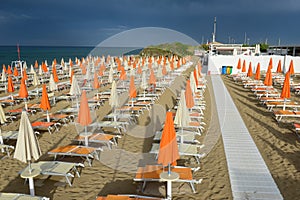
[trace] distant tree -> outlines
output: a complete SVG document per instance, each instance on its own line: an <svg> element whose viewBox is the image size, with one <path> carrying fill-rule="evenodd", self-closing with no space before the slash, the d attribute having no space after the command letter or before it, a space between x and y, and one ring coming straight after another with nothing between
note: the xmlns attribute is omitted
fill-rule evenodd
<svg viewBox="0 0 300 200"><path fill-rule="evenodd" d="M204 50L208 51L209 49L209 45L205 44L202 44L201 46Z"/></svg>
<svg viewBox="0 0 300 200"><path fill-rule="evenodd" d="M269 45L264 43L261 43L260 46L260 51L263 52L267 52L267 51L269 47Z"/></svg>

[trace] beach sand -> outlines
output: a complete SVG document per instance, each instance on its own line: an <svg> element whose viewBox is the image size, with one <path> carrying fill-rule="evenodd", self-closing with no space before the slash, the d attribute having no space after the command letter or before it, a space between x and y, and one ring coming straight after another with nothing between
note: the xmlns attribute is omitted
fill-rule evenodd
<svg viewBox="0 0 300 200"><path fill-rule="evenodd" d="M300 142L293 129L292 125L292 121L297 121L297 118L290 121L277 123L272 112L268 111L265 106L261 105L252 92L248 89L243 88L242 83L235 83L231 78L223 76L223 80L249 131L261 154L269 169L284 199L299 199L300 195ZM299 102L299 96L295 96L295 94L291 93L293 100ZM294 78L294 81L299 82L299 78Z"/></svg>
<svg viewBox="0 0 300 200"><path fill-rule="evenodd" d="M67 185L64 178L60 177L50 177L40 176L35 179L35 185L36 195L49 197L53 199L95 199L97 195L118 194L141 194L165 197L165 183L148 183L144 193L141 192L141 183L136 183L133 181L134 175L137 165L150 164L156 162L153 156L147 153L150 150L152 142L152 137L142 138L136 137L130 133L137 130L129 128L128 133L121 137L118 142L118 146L113 150L105 151L100 154L100 161L94 160L91 167L86 164L81 173L81 177L72 180L73 187ZM227 169L225 156L221 137L216 137L216 143L211 148L207 156L201 160L201 169L194 174L195 179L203 179L201 184L196 185L197 194L193 194L188 184L173 183L173 199L232 199L231 191ZM20 178L18 172L24 168L27 164L18 161L12 158L5 158L0 161L0 192L29 193L28 184L24 184L24 179ZM48 151L56 147L72 143L74 138L78 135L75 125L70 123L51 135L47 132L39 136L39 141L43 155L39 160L53 160L53 157L47 154ZM177 82L173 89L167 90L157 104L154 109L159 109L163 116L165 111L161 111L161 107L168 109L175 105L174 103L172 91L179 92L178 87L182 87ZM205 98L207 103L205 113L206 130L214 131L214 129L209 127L214 117L211 114L211 110L215 107L210 102L212 92L207 89L205 93ZM156 130L160 126L148 128L150 123L151 114L145 113L139 120L139 127L136 128L145 132ZM178 161L178 165L184 165L194 167L199 166L194 159L188 158L184 158ZM99 118L110 112L110 107L106 101L106 104L96 111ZM52 108L51 112L59 111L63 108L67 107L69 103L62 101ZM17 130L19 125L19 120L6 126L0 127L4 130ZM38 119L43 115L39 112L38 114L29 116L31 121ZM198 139L205 144L206 138L206 132ZM22 103L14 107L23 107ZM184 77L188 77L188 71ZM40 102L37 98L34 102ZM11 109L11 106L4 109ZM161 122L162 119L156 119Z"/></svg>

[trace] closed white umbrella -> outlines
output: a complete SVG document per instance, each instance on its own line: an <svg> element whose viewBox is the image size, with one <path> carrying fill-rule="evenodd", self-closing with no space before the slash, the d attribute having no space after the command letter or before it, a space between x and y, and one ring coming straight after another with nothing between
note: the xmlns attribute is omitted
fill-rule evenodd
<svg viewBox="0 0 300 200"><path fill-rule="evenodd" d="M3 67L1 79L2 82L6 82L7 79L6 74L4 70L4 69Z"/></svg>
<svg viewBox="0 0 300 200"><path fill-rule="evenodd" d="M81 90L78 84L77 80L75 76L73 76L72 80L72 84L70 90L70 95L74 96L73 95L76 97L76 101L77 109L79 109L78 98L79 95L81 95Z"/></svg>
<svg viewBox="0 0 300 200"><path fill-rule="evenodd" d="M38 86L40 83L38 76L34 70L33 75L34 75L33 78L33 84L34 86Z"/></svg>
<svg viewBox="0 0 300 200"><path fill-rule="evenodd" d="M108 82L111 83L113 82L113 76L114 70L112 66L111 65L109 73Z"/></svg>
<svg viewBox="0 0 300 200"><path fill-rule="evenodd" d="M191 72L190 75L190 85L193 93L193 97L197 91L196 81L195 80L193 72Z"/></svg>
<svg viewBox="0 0 300 200"><path fill-rule="evenodd" d="M177 126L181 127L181 134L183 134L183 127L187 127L191 121L190 114L189 116L189 111L186 105L185 92L185 90L181 90L181 94L179 103L177 108L176 115L174 120L174 124L179 125ZM183 141L183 135L181 135L181 144Z"/></svg>
<svg viewBox="0 0 300 200"><path fill-rule="evenodd" d="M41 65L39 65L38 75L39 74L41 77L43 75L43 71Z"/></svg>
<svg viewBox="0 0 300 200"><path fill-rule="evenodd" d="M36 137L30 122L27 115L26 111L23 111L21 115L20 125L19 130L18 137L16 145L15 153L14 154L14 158L19 160L22 162L29 163L29 169L28 173L27 171L22 172L21 176L29 178L29 183L30 193L33 197L34 195L34 188L33 177L36 173L38 176L39 172L34 171L38 169L31 170L31 162L32 160L36 160L41 156L41 152L38 141ZM29 175L32 174L32 176Z"/></svg>
<svg viewBox="0 0 300 200"><path fill-rule="evenodd" d="M145 92L147 91L145 91L148 87L148 83L146 77L146 71L143 71L142 74L141 87L144 91L144 98L145 96Z"/></svg>
<svg viewBox="0 0 300 200"><path fill-rule="evenodd" d="M3 124L7 122L7 121L4 110L3 109L1 103L0 106L0 120L1 124Z"/></svg>
<svg viewBox="0 0 300 200"><path fill-rule="evenodd" d="M57 90L57 85L54 80L53 75L53 74L50 75L49 84L49 89L50 91L54 91Z"/></svg>
<svg viewBox="0 0 300 200"><path fill-rule="evenodd" d="M117 85L115 81L112 82L111 92L109 100L109 104L111 107L114 113L115 113L117 107L119 107L119 99L117 91ZM116 121L116 117L114 117L115 122Z"/></svg>
<svg viewBox="0 0 300 200"><path fill-rule="evenodd" d="M30 73L34 73L35 71L33 65L31 65L30 69Z"/></svg>

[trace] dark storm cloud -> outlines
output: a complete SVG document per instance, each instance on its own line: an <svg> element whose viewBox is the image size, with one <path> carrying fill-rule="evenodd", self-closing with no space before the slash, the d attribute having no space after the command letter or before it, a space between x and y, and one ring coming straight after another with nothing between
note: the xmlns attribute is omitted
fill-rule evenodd
<svg viewBox="0 0 300 200"><path fill-rule="evenodd" d="M244 41L245 32L251 43L259 42L267 40L274 43L280 38L283 43L296 43L300 44L298 22L300 15L300 1L296 0L246 0L161 0L84 0L44 0L42 1L30 0L23 1L19 0L12 0L1 2L0 13L0 45L21 43L25 45L96 45L106 38L122 31L140 27L160 27L173 29L188 35L199 42L209 40L211 37L214 16L216 16L218 21L217 30L217 41L226 42L230 39L240 43Z"/></svg>

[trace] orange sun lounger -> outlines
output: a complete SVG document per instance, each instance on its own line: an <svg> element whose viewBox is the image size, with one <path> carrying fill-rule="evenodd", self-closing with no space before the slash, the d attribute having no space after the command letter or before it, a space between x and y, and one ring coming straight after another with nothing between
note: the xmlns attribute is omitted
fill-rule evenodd
<svg viewBox="0 0 300 200"><path fill-rule="evenodd" d="M300 111L283 110L278 110L280 111L275 111L273 112L275 116L275 118L278 122L282 120L283 117L300 117Z"/></svg>
<svg viewBox="0 0 300 200"><path fill-rule="evenodd" d="M160 176L161 172L165 171L162 166L158 165L147 165L144 167L138 167L134 180L135 181L143 182L143 189L144 191L147 182L160 181L161 181ZM193 171L195 171L199 170L199 168L191 169L193 168L174 166L171 171L179 174L179 179L174 182L180 182L189 183L194 193L196 192L195 189L194 184L198 184L202 182L202 179L197 180L193 179Z"/></svg>
<svg viewBox="0 0 300 200"><path fill-rule="evenodd" d="M105 197L97 197L97 199L95 200L162 200L162 198L158 198L145 196L135 195L108 195Z"/></svg>
<svg viewBox="0 0 300 200"><path fill-rule="evenodd" d="M97 150L98 151L99 149L91 147L82 146L76 145L67 145L65 146L61 146L54 149L48 152L48 154L54 155L54 159L56 159L58 155L63 156L72 156L85 157L91 167L91 159L96 158L98 161L99 159Z"/></svg>
<svg viewBox="0 0 300 200"><path fill-rule="evenodd" d="M47 129L50 134L51 134L56 130L58 130L58 126L62 125L59 123L51 122L47 122L37 121L35 122L34 122L31 124L33 128L33 129L37 130L36 129L40 130L38 129Z"/></svg>

